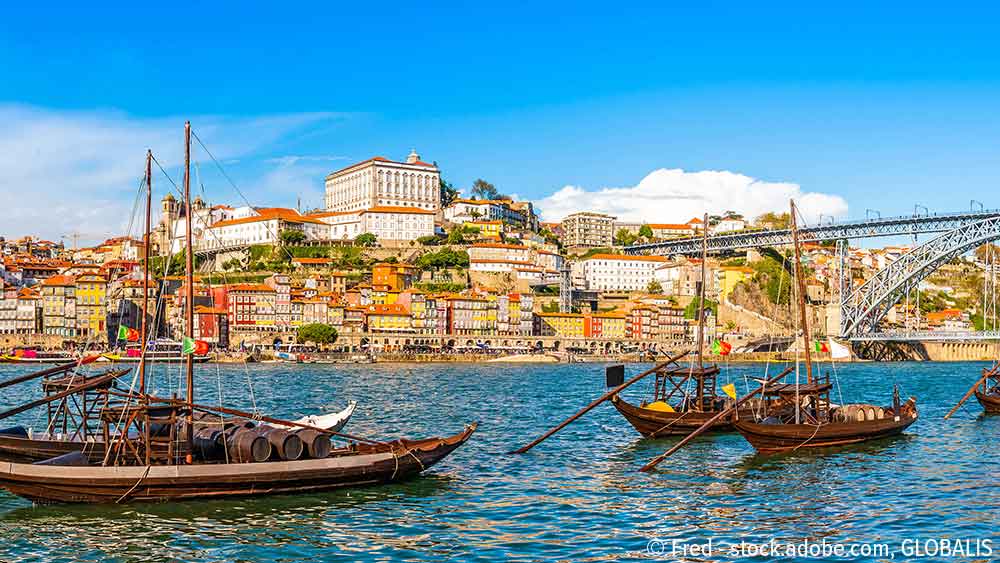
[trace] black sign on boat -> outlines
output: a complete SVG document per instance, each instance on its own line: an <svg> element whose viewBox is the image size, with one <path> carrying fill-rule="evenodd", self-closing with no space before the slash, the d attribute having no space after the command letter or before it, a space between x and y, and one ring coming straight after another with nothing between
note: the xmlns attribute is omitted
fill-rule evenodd
<svg viewBox="0 0 1000 563"><path fill-rule="evenodd" d="M623 385L625 374L625 367L622 363L618 365L608 366L606 369L606 387L611 388Z"/></svg>

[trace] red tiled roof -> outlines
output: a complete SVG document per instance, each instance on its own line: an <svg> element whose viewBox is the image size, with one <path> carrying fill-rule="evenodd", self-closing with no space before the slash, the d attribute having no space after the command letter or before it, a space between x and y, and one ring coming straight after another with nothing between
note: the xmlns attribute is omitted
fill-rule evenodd
<svg viewBox="0 0 1000 563"><path fill-rule="evenodd" d="M227 291L246 291L269 292L274 292L274 289L264 284L242 283L240 284L230 284L225 286Z"/></svg>
<svg viewBox="0 0 1000 563"><path fill-rule="evenodd" d="M65 275L56 275L46 279L43 283L43 285L52 286L67 286L74 285L76 280L75 276Z"/></svg>
<svg viewBox="0 0 1000 563"><path fill-rule="evenodd" d="M252 223L271 220L281 220L290 222L320 224L325 225L321 220L312 217L299 214L296 210L288 208L259 208L255 210L258 214L254 216L220 221L210 226L211 229L227 226Z"/></svg>

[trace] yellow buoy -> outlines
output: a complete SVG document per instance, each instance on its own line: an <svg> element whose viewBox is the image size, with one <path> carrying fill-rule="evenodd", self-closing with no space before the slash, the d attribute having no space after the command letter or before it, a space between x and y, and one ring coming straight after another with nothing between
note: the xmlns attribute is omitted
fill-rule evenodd
<svg viewBox="0 0 1000 563"><path fill-rule="evenodd" d="M671 413L676 411L668 404L662 401L656 401L643 407L648 410Z"/></svg>

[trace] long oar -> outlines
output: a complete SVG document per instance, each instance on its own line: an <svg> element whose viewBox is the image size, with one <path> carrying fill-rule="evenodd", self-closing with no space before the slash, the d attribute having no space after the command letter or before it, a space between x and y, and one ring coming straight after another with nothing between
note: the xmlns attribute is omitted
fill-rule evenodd
<svg viewBox="0 0 1000 563"><path fill-rule="evenodd" d="M637 375L592 402L587 406L538 438L527 445L507 453L512 454L523 454L535 446L560 430L600 404L635 383L653 373L673 363L687 355L690 351L686 351L682 353L674 356L648 370Z"/></svg>
<svg viewBox="0 0 1000 563"><path fill-rule="evenodd" d="M973 394L978 386L990 377L995 374L1000 367L1000 363L998 365L990 370L984 372L983 376L973 384L973 385L965 394L962 398L944 417L945 420L949 419Z"/></svg>
<svg viewBox="0 0 1000 563"><path fill-rule="evenodd" d="M39 406L58 400L71 395L91 390L99 387L116 378L124 375L130 371L130 368L122 370L110 372L104 375L93 378L85 382L41 399L27 403L4 412L0 413L0 419L4 419Z"/></svg>
<svg viewBox="0 0 1000 563"><path fill-rule="evenodd" d="M736 401L734 405L720 412L706 422L664 453L649 462L639 470L647 473L668 457L699 435L706 431L719 420L736 410L746 402L758 394L768 385L777 381L792 372L793 367L789 367L777 375L769 379L763 384L755 390Z"/></svg>
<svg viewBox="0 0 1000 563"><path fill-rule="evenodd" d="M68 371L82 365L90 363L97 360L99 356L90 356L77 361L73 361L68 363L62 364L20 376L4 381L0 381L0 388L4 388L13 385L34 379L49 376Z"/></svg>

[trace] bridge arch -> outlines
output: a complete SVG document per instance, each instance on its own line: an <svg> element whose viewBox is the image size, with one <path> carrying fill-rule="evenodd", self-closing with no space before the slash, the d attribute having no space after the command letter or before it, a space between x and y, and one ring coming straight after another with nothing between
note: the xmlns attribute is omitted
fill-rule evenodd
<svg viewBox="0 0 1000 563"><path fill-rule="evenodd" d="M936 270L941 265L983 244L1000 238L1000 217L993 217L961 226L936 237L915 248L877 273L852 293L842 302L841 336L847 338L877 331L878 324L905 293Z"/></svg>

